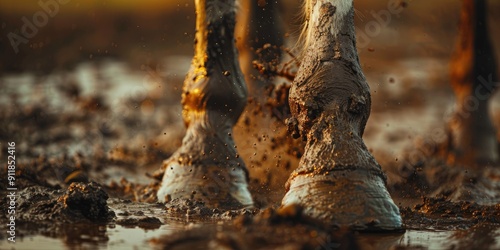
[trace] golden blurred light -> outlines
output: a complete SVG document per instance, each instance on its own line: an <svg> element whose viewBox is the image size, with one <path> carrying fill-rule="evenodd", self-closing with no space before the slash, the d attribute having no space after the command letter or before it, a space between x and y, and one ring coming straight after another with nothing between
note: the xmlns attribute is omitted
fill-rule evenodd
<svg viewBox="0 0 500 250"><path fill-rule="evenodd" d="M140 1L134 0L66 0L59 2L59 0L19 0L15 1L9 0L0 0L0 12L9 13L29 14L29 13L40 10L39 1L45 3L54 2L63 7L65 11L77 11L75 12L91 9L110 9L118 11L151 11L173 7L181 5L183 6L186 2L181 0L144 0ZM65 4L61 3L65 2Z"/></svg>
<svg viewBox="0 0 500 250"><path fill-rule="evenodd" d="M146 115L150 115L153 114L155 108L155 104L149 99L145 99L141 104L141 110L142 114Z"/></svg>

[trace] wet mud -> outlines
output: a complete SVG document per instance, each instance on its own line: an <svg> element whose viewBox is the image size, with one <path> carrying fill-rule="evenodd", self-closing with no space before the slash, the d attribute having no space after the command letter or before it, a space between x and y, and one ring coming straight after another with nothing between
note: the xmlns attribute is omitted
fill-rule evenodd
<svg viewBox="0 0 500 250"><path fill-rule="evenodd" d="M487 225L488 224L495 225L499 223L500 215L500 207L498 204L489 206L480 205L476 203L464 201L456 202L452 202L444 198L422 198L422 200L412 207L406 207L401 210L402 215L405 220L407 228L431 227L434 229L448 230L455 229L466 229L475 226Z"/></svg>
<svg viewBox="0 0 500 250"><path fill-rule="evenodd" d="M61 222L98 222L105 223L111 221L115 216L114 212L107 206L108 195L98 184L94 182L88 183L73 183L64 189L52 189L41 186L32 186L24 189L18 193L19 196L16 213L18 213L17 219L24 222L46 222L50 221ZM4 197L4 204L9 204L9 197Z"/></svg>
<svg viewBox="0 0 500 250"><path fill-rule="evenodd" d="M188 247L197 247L209 249L276 249L280 248L291 249L360 249L352 231L346 230L342 230L330 231L324 222L313 219L303 214L302 208L298 206L288 206L277 210L270 208L264 210L253 216L250 214L244 214L225 224L219 224L207 225L191 229L181 233L176 233L164 238L155 239L151 240L153 244L163 249L184 249Z"/></svg>
<svg viewBox="0 0 500 250"><path fill-rule="evenodd" d="M169 153L155 149L155 144L161 145L161 137L168 136L161 132L149 142L139 143L139 147L129 147L120 143L121 137L139 142L141 139L123 133L121 127L127 127L126 119L116 119L106 124L107 129L100 132L110 141L114 141L123 146L95 145L86 148L87 152L37 155L37 147L31 147L27 150L21 149L25 159L19 166L16 174L20 198L19 211L21 215L18 228L21 236L42 235L53 238L67 238L66 245L92 244L109 241L109 232L119 225L124 231L136 228L144 230L155 230L177 223L197 226L184 226L175 233L161 234L150 238L149 243L152 248L179 249L191 246L202 246L214 249L225 247L229 249L261 249L283 247L294 249L375 249L373 242L383 242L397 249L414 249L415 244L394 241L403 233L379 236L387 240L373 241L369 236L341 227L333 228L322 221L309 217L300 206L278 207L285 192L285 183L291 172L297 165L304 147L300 140L294 140L287 132L286 124L276 117L290 117L283 103L283 87L275 89L264 104L251 100L240 121L241 125L234 130L246 135L249 144L260 143L262 151L240 147L242 158L248 159L250 175L249 187L254 197L256 209L227 210L210 208L200 201L175 199L166 204L157 203L156 195L161 179L161 174L156 173L164 158ZM454 230L486 232L486 236L493 238L500 222L500 207L496 205L482 205L472 202L453 202L443 196L434 195L444 174L448 172L466 173L452 168L439 158L439 154L417 160L409 153L408 159L400 159L397 163L384 165L388 176L399 176L399 182L391 180L388 189L399 207L406 230ZM86 119L72 118L83 114L94 119L106 111L99 109L90 111L74 102L78 112L70 112L57 116L46 109L33 109L20 105L18 110L26 110L26 118L13 119L17 126L8 127L15 139L24 137L20 130L49 135L50 140L65 128L58 125L64 121L86 127L89 134L96 128ZM253 132L252 128L272 119L277 125L275 131ZM24 138L30 145L46 146L37 135ZM80 144L82 139L69 134L62 142ZM159 109L169 109L169 104L153 99ZM456 239L470 240L472 236L456 232ZM35 120L30 112L40 113ZM498 244L494 240L486 247ZM279 152L280 158L270 157ZM92 237L90 241L80 235ZM449 180L457 181L452 175ZM179 142L183 134L178 134ZM236 137L238 143L243 139ZM76 225L69 228L68 223ZM143 166L139 172L137 166Z"/></svg>

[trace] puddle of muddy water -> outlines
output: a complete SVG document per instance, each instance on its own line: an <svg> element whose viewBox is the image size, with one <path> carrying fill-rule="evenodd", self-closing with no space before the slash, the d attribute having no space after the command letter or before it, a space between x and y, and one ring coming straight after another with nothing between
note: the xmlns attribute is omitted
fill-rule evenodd
<svg viewBox="0 0 500 250"><path fill-rule="evenodd" d="M136 228L129 228L118 225L108 225L104 234L103 237L97 237L86 234L74 235L74 237L56 238L41 235L37 235L21 237L15 241L17 243L10 243L6 241L0 242L0 249L52 249L56 250L61 249L146 249L151 248L147 240L162 235L169 232L171 230L179 230L169 225L169 229L147 230Z"/></svg>
<svg viewBox="0 0 500 250"><path fill-rule="evenodd" d="M179 222L174 222L171 224L163 225L159 229L151 230L146 230L139 228L130 228L114 224L106 226L106 230L102 236L94 236L87 234L75 235L63 238L55 238L47 236L39 235L20 237L15 244L4 241L0 241L0 249L52 249L56 250L61 249L152 249L157 248L149 241L152 239L163 237L185 229L190 226ZM500 249L500 229L486 228L488 227L467 231L418 230L410 229L403 234L360 234L356 237L363 249L472 249L473 245L475 249ZM482 230L491 230L486 232Z"/></svg>

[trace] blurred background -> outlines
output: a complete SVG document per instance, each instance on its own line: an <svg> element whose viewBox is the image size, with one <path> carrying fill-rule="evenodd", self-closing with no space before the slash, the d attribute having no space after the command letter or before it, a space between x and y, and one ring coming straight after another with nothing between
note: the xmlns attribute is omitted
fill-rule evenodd
<svg viewBox="0 0 500 250"><path fill-rule="evenodd" d="M22 113L27 117L17 125L32 122L34 138L39 131L41 139L26 138L25 150L41 143L45 147L31 155L48 154L46 145L53 145L57 141L67 144L56 128L54 134L42 132L40 123L60 123L60 119L53 122L45 122L49 114L60 115L77 111L92 112L85 120L87 124L83 131L75 130L66 133L78 143L85 141L94 145L96 136L104 145L99 152L107 152L110 148L123 147L151 150L159 153L154 165L174 151L180 144L184 129L180 114L180 97L183 79L188 69L193 52L195 14L193 1L169 0L38 0L0 1L0 104L6 107L19 106L23 111L2 114L6 122ZM399 157L405 147L412 144L416 138L441 133L447 114L453 108L454 98L449 83L449 60L456 43L461 0L426 1L406 0L357 0L355 20L360 60L372 92L372 113L364 136L367 144L380 161ZM285 0L280 2L280 16L285 26L285 47L298 56L301 50L296 41L301 29L301 0ZM488 11L491 34L497 57L500 58L500 14L500 1L489 1ZM20 132L12 125L0 128L0 139L6 139ZM254 124L262 130L250 132L255 138L268 133L269 124ZM493 101L492 113L495 124L499 125L496 111L500 106ZM70 155L75 152L90 150L66 146ZM41 115L35 112L35 105L43 105ZM59 154L62 148L55 146L51 154ZM124 143L116 143L109 139L113 135ZM275 83L290 83L286 79L277 78ZM251 149L255 147L253 139L247 143ZM256 161L250 152L248 162ZM240 23L236 29L246 29Z"/></svg>
<svg viewBox="0 0 500 250"><path fill-rule="evenodd" d="M0 73L10 72L29 71L46 74L59 69L71 69L81 61L98 60L105 57L119 59L136 66L173 55L192 55L192 44L194 32L194 2L177 0L146 0L142 1L118 0L42 0L38 1L26 0L12 1L0 0ZM448 58L455 44L460 1L456 0L426 1L396 0L356 0L356 26L359 31L365 32L367 22L376 20L372 14L389 10L388 5L399 4L406 8L396 15L391 15L389 22L382 24L381 31L369 37L368 45L362 48L361 60L370 66L376 66L370 58L380 60L389 57L393 60L402 57L429 57ZM282 6L282 17L292 40L300 30L300 0L285 0L280 2ZM8 34L20 34L24 24L23 17L29 22L38 22L31 38L19 41L17 54L11 43ZM492 31L497 30L496 24L500 22L500 17L496 14L500 7L500 1L489 1L490 27ZM499 44L499 32L492 32L495 44ZM375 49L375 53L364 53L368 48Z"/></svg>
<svg viewBox="0 0 500 250"><path fill-rule="evenodd" d="M133 65L139 65L148 61L174 54L189 54L192 47L194 24L194 4L187 1L163 1L157 0L135 1L105 1L69 0L66 4L62 4L57 1L34 1L26 0L15 2L2 0L0 3L1 29L2 34L0 40L2 58L0 68L2 72L30 71L45 74L60 69L65 70L74 68L79 62L107 58L114 58L129 62ZM53 16L49 16L47 23L38 29L28 43L20 43L18 53L13 49L7 36L10 32L19 33L24 24L23 17L32 22L35 14L40 11L47 13L40 2L45 3L54 2L57 6Z"/></svg>

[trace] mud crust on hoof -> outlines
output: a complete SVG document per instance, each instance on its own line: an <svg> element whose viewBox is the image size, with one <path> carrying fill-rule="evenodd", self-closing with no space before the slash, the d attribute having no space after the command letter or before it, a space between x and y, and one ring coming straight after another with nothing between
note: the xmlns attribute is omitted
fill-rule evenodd
<svg viewBox="0 0 500 250"><path fill-rule="evenodd" d="M369 232L399 232L404 230L398 207L395 205L385 187L384 182L378 175L365 170L341 170L337 171L332 171L322 174L308 174L293 176L289 182L289 189L283 200L282 205L285 206L293 204L298 204L304 207L304 213L309 216L327 222L330 226L339 228L347 226L353 230Z"/></svg>
<svg viewBox="0 0 500 250"><path fill-rule="evenodd" d="M168 202L174 199L189 199L202 202L208 207L227 209L233 209L248 208L253 206L252 198L248 190L245 171L239 168L227 169L226 167L214 166L184 166L177 164L170 164L165 171L161 186L158 192L158 199L163 202Z"/></svg>

